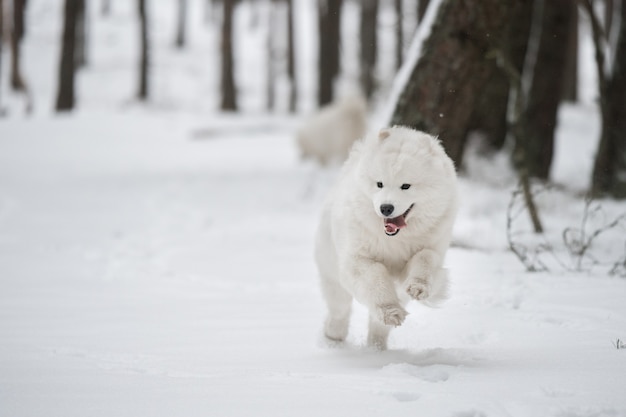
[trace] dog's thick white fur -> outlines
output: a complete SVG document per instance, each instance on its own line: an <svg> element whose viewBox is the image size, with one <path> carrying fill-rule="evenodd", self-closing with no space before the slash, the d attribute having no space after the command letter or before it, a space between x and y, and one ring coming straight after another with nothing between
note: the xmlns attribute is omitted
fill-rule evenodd
<svg viewBox="0 0 626 417"><path fill-rule="evenodd" d="M447 274L442 265L450 240L458 204L456 172L452 162L437 139L425 133L403 127L391 127L356 142L338 180L325 203L316 239L315 257L321 280L321 289L329 310L324 329L325 336L334 341L344 341L348 332L352 300L355 299L370 310L368 345L378 349L386 349L389 332L393 327L402 325L408 312L403 307L412 299L432 305L446 298Z"/></svg>
<svg viewBox="0 0 626 417"><path fill-rule="evenodd" d="M327 165L334 162L341 163L345 161L354 142L358 139L362 138L366 130L366 114L367 106L365 100L361 95L354 94L340 99L322 109L307 120L297 132L297 141L302 158L313 158L322 165Z"/></svg>

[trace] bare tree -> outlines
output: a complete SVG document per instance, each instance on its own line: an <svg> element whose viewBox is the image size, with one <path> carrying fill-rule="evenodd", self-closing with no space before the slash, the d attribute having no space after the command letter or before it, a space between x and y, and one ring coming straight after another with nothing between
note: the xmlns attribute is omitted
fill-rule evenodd
<svg viewBox="0 0 626 417"><path fill-rule="evenodd" d="M360 82L363 92L368 99L372 97L375 89L375 72L377 56L377 23L379 0L361 0L360 39Z"/></svg>
<svg viewBox="0 0 626 417"><path fill-rule="evenodd" d="M186 42L186 30L187 12L188 0L178 0L178 15L176 37L175 42L175 46L180 49L184 47Z"/></svg>
<svg viewBox="0 0 626 417"><path fill-rule="evenodd" d="M26 111L29 113L32 107L32 102L29 89L21 70L21 42L24 36L25 30L25 23L24 16L26 0L13 0L13 12L12 27L10 33L11 67L10 72L11 88L15 91L24 93L26 100Z"/></svg>
<svg viewBox="0 0 626 417"><path fill-rule="evenodd" d="M232 39L233 33L233 17L235 0L223 0L223 16L221 38L221 110L236 111L237 109L236 92L234 76L234 65Z"/></svg>
<svg viewBox="0 0 626 417"><path fill-rule="evenodd" d="M478 131L484 138L489 150L500 149L504 146L507 136L509 125L508 119L509 98L512 97L510 77L503 70L495 59L488 63L490 72L489 81L485 86L477 99L477 103L474 107L468 128L468 134L472 131ZM533 13L534 0L513 1L513 16L501 44L499 52L517 74L521 74L523 70L527 49Z"/></svg>
<svg viewBox="0 0 626 417"><path fill-rule="evenodd" d="M417 15L418 23L422 21L424 17L430 0L418 0L418 4Z"/></svg>
<svg viewBox="0 0 626 417"><path fill-rule="evenodd" d="M318 104L321 106L333 101L334 82L339 72L340 64L339 60L340 28L342 0L320 0L318 4L319 18L319 34L320 38L319 47L319 71Z"/></svg>
<svg viewBox="0 0 626 417"><path fill-rule="evenodd" d="M149 93L149 83L148 79L149 75L148 73L149 69L149 46L148 23L146 7L146 0L138 0L138 12L140 27L140 52L139 75L138 99L144 101L148 99Z"/></svg>
<svg viewBox="0 0 626 417"><path fill-rule="evenodd" d="M61 54L59 72L59 86L56 104L56 111L67 111L72 110L75 106L75 52L76 30L77 17L79 12L79 4L80 0L65 0L64 11L64 18Z"/></svg>
<svg viewBox="0 0 626 417"><path fill-rule="evenodd" d="M529 167L527 149L525 146L517 146L518 143L524 142L528 135L526 131L527 125L524 124L521 119L528 100L526 92L522 85L522 75L504 53L502 50L495 50L492 54L497 65L508 78L511 86L511 94L514 98L512 106L508 112L508 120L510 133L517 148L513 155L513 161L516 166L519 179L519 186L513 198L518 193L522 195L535 233L543 233L543 228L535 202L532 188L531 179L528 168ZM519 256L519 254L510 244L510 248Z"/></svg>
<svg viewBox="0 0 626 417"><path fill-rule="evenodd" d="M604 24L605 32L607 35L611 33L614 18L615 4L614 0L604 0Z"/></svg>
<svg viewBox="0 0 626 417"><path fill-rule="evenodd" d="M289 104L289 112L296 112L297 102L297 81L295 67L295 50L294 27L294 22L295 18L293 4L293 0L286 0L287 4L288 22L288 31L287 38L288 42L287 49L287 67L288 77L290 81Z"/></svg>
<svg viewBox="0 0 626 417"><path fill-rule="evenodd" d="M569 23L567 43L566 48L565 69L563 79L563 90L562 99L566 101L576 102L578 94L578 60L579 38L578 24L579 24L577 2L570 2L569 6L566 6L572 8Z"/></svg>
<svg viewBox="0 0 626 417"><path fill-rule="evenodd" d="M401 67L403 59L404 36L403 29L403 0L394 0L394 6L396 14L396 34L395 57L395 66L397 70Z"/></svg>
<svg viewBox="0 0 626 417"><path fill-rule="evenodd" d="M266 106L269 111L274 109L276 102L277 81L282 78L285 73L288 81L287 104L289 112L295 112L297 99L297 89L295 65L294 13L292 0L267 0L268 11L267 50L267 101Z"/></svg>
<svg viewBox="0 0 626 417"><path fill-rule="evenodd" d="M535 64L532 70L532 81L526 106L521 117L521 122L525 127L525 137L515 145L525 147L527 168L530 176L548 180L551 166L554 146L554 137L557 121L557 111L562 98L563 82L562 75L565 69L567 45L572 17L576 10L572 5L571 0L540 0L543 7L539 45Z"/></svg>
<svg viewBox="0 0 626 417"><path fill-rule="evenodd" d="M621 23L612 66L607 72L605 65L604 45L606 40L599 18L595 15L592 0L579 0L580 4L584 7L591 19L593 37L595 46L600 98L600 106L602 123L600 140L593 169L592 180L592 194L597 195L607 194L617 198L626 198L626 180L624 179L626 171L626 137L624 133L626 129L626 23L626 4L622 2L620 15Z"/></svg>
<svg viewBox="0 0 626 417"><path fill-rule="evenodd" d="M78 10L76 28L75 58L75 63L77 70L87 65L87 21L86 0L79 0L78 5Z"/></svg>

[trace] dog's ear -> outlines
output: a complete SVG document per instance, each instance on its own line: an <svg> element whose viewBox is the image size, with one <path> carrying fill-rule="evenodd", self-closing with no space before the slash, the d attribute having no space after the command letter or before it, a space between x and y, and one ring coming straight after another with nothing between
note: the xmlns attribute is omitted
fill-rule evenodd
<svg viewBox="0 0 626 417"><path fill-rule="evenodd" d="M429 154L432 158L431 157L431 162L436 165L436 166L445 170L448 164L452 165L454 172L454 164L445 151L440 140L436 137L431 137L429 141Z"/></svg>
<svg viewBox="0 0 626 417"><path fill-rule="evenodd" d="M381 129L379 132L378 138L382 141L383 140L390 136L390 133L388 129Z"/></svg>
<svg viewBox="0 0 626 417"><path fill-rule="evenodd" d="M431 155L439 155L443 153L443 154L447 156L447 154L440 139L437 137L431 137L431 139L429 142L429 147Z"/></svg>

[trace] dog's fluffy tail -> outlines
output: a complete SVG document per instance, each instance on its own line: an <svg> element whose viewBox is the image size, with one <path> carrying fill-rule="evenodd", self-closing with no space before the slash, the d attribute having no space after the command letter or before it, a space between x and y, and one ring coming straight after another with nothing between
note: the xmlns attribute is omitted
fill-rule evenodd
<svg viewBox="0 0 626 417"><path fill-rule="evenodd" d="M426 305L430 307L439 307L449 296L449 289L448 272L446 268L441 268L434 275L430 287L430 296L426 299L421 302Z"/></svg>

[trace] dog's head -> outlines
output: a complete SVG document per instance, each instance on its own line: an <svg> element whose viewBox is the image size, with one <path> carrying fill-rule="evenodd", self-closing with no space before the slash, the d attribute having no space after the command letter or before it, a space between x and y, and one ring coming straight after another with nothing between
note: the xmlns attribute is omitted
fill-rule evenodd
<svg viewBox="0 0 626 417"><path fill-rule="evenodd" d="M403 127L393 127L379 131L378 135L367 139L363 146L361 162L357 173L363 189L371 199L375 213L381 218L384 232L390 236L396 235L404 228L413 224L429 224L444 213L452 197L456 193L455 182L456 176L452 162L446 154L437 139L425 133Z"/></svg>

